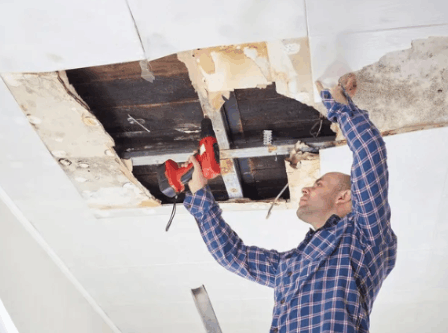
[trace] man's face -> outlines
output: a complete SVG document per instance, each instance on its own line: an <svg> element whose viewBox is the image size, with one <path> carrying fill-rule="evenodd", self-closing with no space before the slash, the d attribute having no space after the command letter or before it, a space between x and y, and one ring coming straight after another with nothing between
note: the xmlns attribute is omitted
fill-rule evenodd
<svg viewBox="0 0 448 333"><path fill-rule="evenodd" d="M324 214L332 209L334 206L337 193L336 188L338 184L338 180L330 173L318 179L312 187L305 187L302 191L303 194L300 200L297 215L303 221L307 222L307 217L317 214Z"/></svg>

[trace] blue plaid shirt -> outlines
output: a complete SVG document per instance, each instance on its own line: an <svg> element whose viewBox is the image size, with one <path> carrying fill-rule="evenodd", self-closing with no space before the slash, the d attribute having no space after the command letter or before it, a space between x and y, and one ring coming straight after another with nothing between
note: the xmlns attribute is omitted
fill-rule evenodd
<svg viewBox="0 0 448 333"><path fill-rule="evenodd" d="M343 218L332 215L324 226L316 231L310 230L298 247L286 252L281 252L246 245L221 217L221 211L208 186L193 194L187 193L184 204L197 221L202 236L209 250L218 263L230 271L255 282L274 288L275 300L271 332L289 333L296 332L368 332L370 315L373 303L384 280L394 267L396 258L397 240L390 224L391 213L388 201L388 175L385 144L377 128L370 122L367 112L359 109L350 100L348 105L338 104L332 97L329 91L323 90L322 95L323 102L328 110L328 118L333 122L338 122L352 152L354 161L351 172L352 212Z"/></svg>

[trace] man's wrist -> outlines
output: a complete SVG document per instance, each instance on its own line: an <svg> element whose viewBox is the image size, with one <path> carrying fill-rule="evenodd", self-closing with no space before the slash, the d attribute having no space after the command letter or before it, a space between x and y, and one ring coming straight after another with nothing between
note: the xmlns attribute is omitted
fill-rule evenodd
<svg viewBox="0 0 448 333"><path fill-rule="evenodd" d="M195 185L191 186L189 184L190 191L193 195L194 194L205 187L208 184L203 184L201 187L197 186L193 186Z"/></svg>

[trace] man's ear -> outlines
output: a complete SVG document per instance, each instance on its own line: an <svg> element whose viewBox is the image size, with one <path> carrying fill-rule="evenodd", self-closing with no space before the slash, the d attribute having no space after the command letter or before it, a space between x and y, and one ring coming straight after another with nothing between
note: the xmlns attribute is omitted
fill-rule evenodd
<svg viewBox="0 0 448 333"><path fill-rule="evenodd" d="M336 200L336 204L344 204L351 201L351 190L343 190L345 191L340 191L337 196Z"/></svg>

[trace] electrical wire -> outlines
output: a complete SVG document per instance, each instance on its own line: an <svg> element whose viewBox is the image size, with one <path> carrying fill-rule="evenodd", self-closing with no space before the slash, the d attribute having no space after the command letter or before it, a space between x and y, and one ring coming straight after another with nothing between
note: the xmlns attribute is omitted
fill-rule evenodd
<svg viewBox="0 0 448 333"><path fill-rule="evenodd" d="M178 196L176 194L174 204L173 203L173 208L170 218L166 227L166 231L167 233L171 225L175 215L176 211L176 205Z"/></svg>

